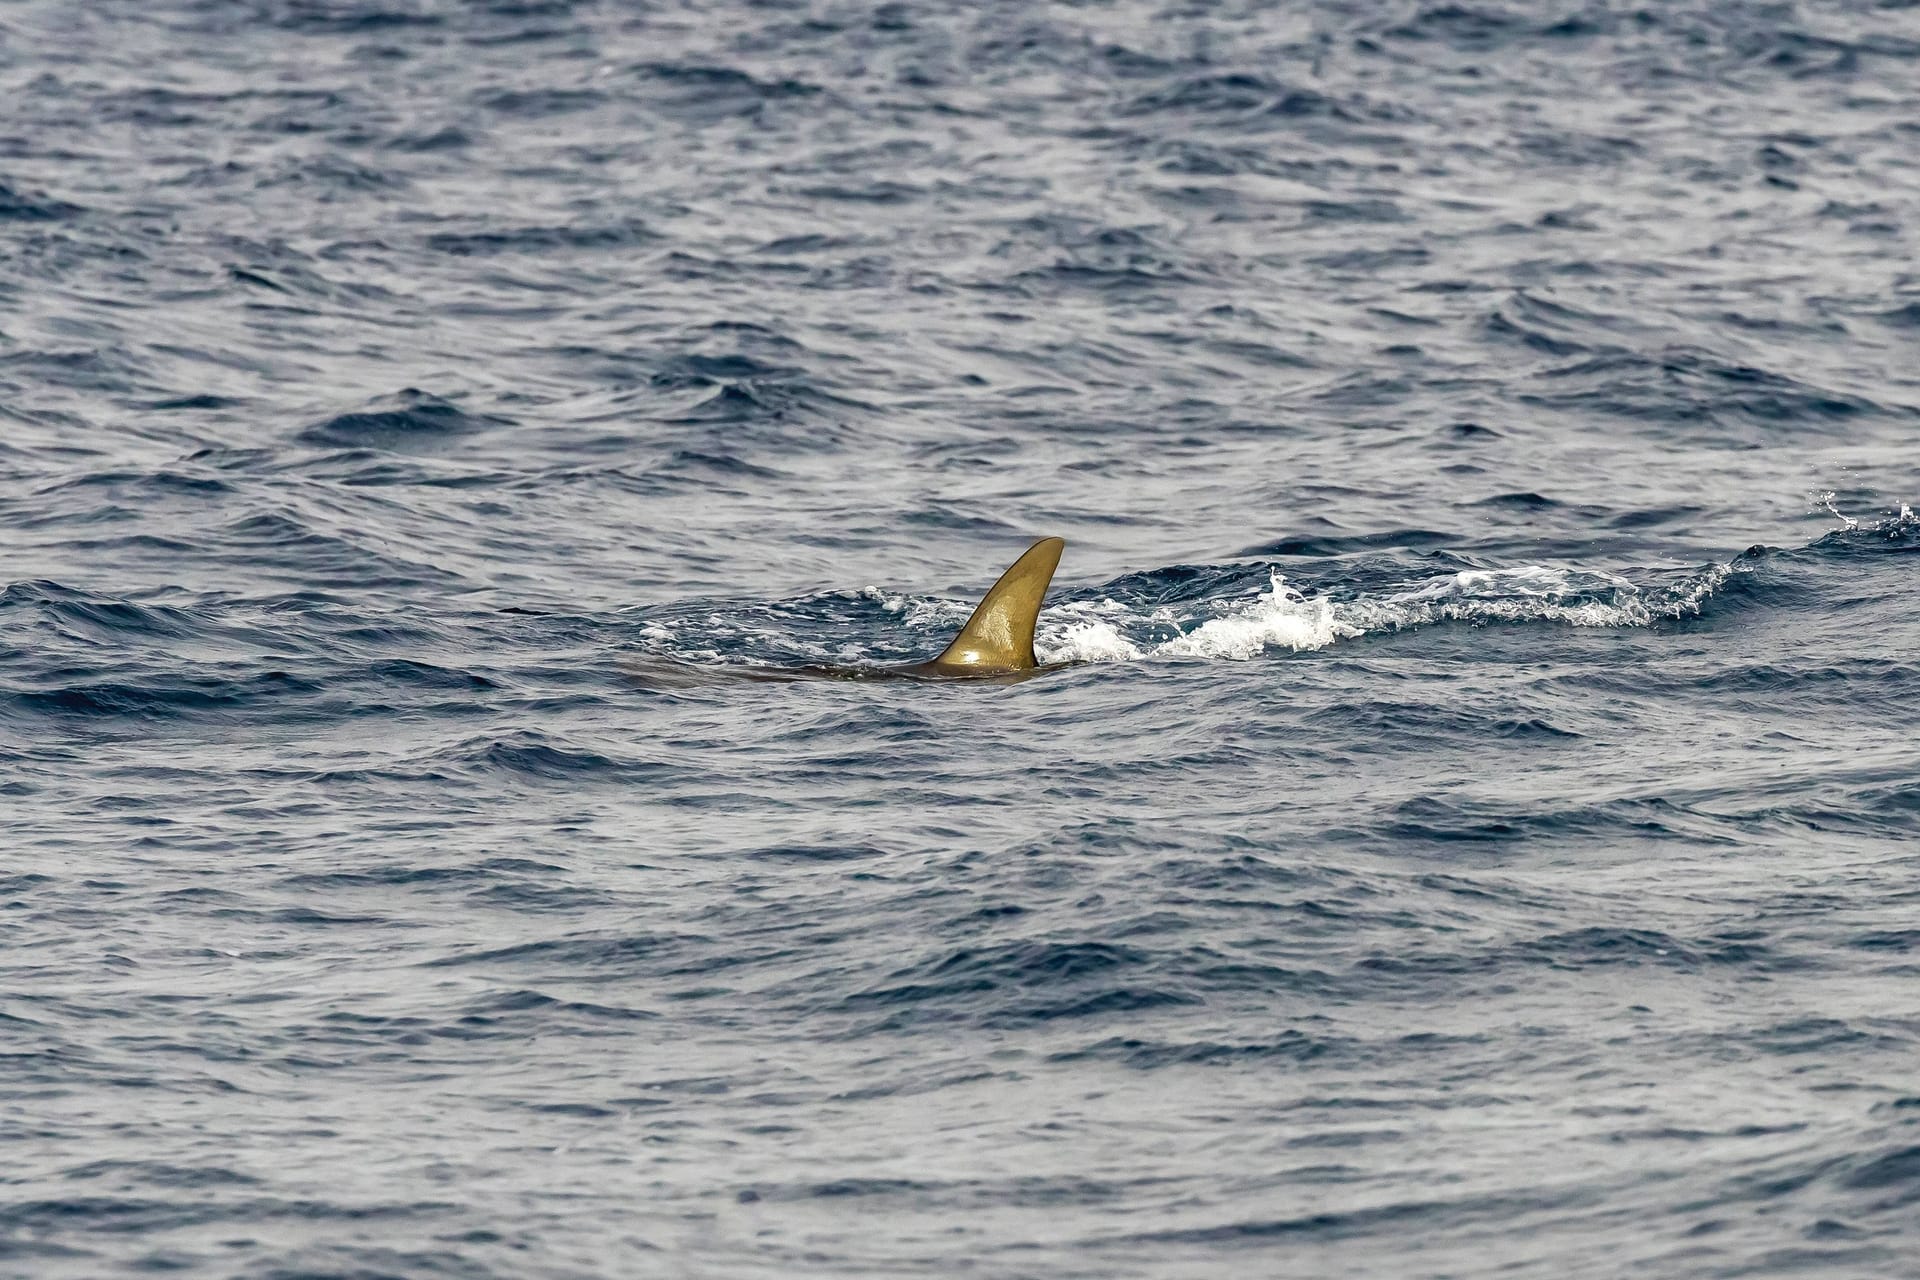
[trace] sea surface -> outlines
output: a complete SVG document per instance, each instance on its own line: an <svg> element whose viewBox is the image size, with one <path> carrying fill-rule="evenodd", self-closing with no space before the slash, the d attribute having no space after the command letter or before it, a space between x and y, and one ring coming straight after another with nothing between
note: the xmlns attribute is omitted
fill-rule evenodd
<svg viewBox="0 0 1920 1280"><path fill-rule="evenodd" d="M0 0L0 1274L7 1277L914 1278L1912 1277L1920 1272L1920 485L1920 8L1902 1L1587 3L412 0ZM933 655L1030 538L1069 542L1039 633L1048 671L1020 682L745 681L749 668L905 663Z"/></svg>

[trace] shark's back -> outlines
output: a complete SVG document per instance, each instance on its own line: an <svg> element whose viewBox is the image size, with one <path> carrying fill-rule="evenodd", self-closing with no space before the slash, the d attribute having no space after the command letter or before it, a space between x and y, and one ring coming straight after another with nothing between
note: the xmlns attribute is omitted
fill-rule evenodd
<svg viewBox="0 0 1920 1280"><path fill-rule="evenodd" d="M669 689L708 684L720 679L783 683L814 680L1012 680L1040 670L1033 646L1038 612L1064 549L1064 540L1051 536L1034 542L988 591L957 636L937 658L907 666L708 667L664 658L631 660L627 672L648 689Z"/></svg>

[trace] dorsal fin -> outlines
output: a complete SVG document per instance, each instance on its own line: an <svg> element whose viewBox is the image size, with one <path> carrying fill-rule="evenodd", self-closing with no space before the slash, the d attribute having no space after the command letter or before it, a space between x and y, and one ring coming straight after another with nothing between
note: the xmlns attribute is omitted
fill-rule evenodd
<svg viewBox="0 0 1920 1280"><path fill-rule="evenodd" d="M942 671L1004 671L1031 670L1037 666L1033 643L1037 615L1065 545L1057 536L1038 540L994 583L950 646L925 666Z"/></svg>

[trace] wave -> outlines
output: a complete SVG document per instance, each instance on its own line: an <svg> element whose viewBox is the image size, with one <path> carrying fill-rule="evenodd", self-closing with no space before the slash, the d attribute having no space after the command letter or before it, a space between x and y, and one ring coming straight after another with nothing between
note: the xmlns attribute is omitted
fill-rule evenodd
<svg viewBox="0 0 1920 1280"><path fill-rule="evenodd" d="M1295 582L1269 564L1176 565L1121 576L1042 611L1035 652L1044 663L1101 663L1187 659L1245 661L1270 653L1309 653L1347 642L1430 626L1544 625L1577 628L1648 628L1704 618L1717 598L1752 603L1791 601L1791 589L1774 569L1810 557L1850 557L1920 549L1920 519L1905 505L1884 519L1864 523L1842 515L1827 502L1843 526L1796 550L1754 546L1727 560L1684 569L1615 569L1550 564L1474 565L1433 550L1406 550L1402 556L1370 556L1383 542L1365 537L1341 540L1354 553L1320 585ZM829 592L801 599L743 604L703 600L647 612L638 634L642 648L700 662L894 662L929 651L966 621L971 600L910 596L870 586L857 593ZM1449 572L1407 575L1408 562L1448 565ZM911 634L877 626L891 616ZM697 653L685 646L697 634Z"/></svg>
<svg viewBox="0 0 1920 1280"><path fill-rule="evenodd" d="M1268 588L1246 602L1226 605L1213 615L1186 625L1163 609L1143 619L1106 598L1083 605L1069 604L1045 619L1035 647L1046 662L1130 661L1152 656L1247 660L1274 649L1295 652L1325 649L1339 641L1447 622L1472 624L1548 622L1580 627L1641 627L1700 613L1702 603L1745 567L1731 561L1709 567L1661 590L1644 590L1615 573L1536 565L1454 572L1379 597L1337 601L1326 596L1307 596L1274 570ZM1157 641L1135 641L1126 632L1142 627L1171 628L1173 634Z"/></svg>
<svg viewBox="0 0 1920 1280"><path fill-rule="evenodd" d="M1382 555L1371 538L1351 539L1353 553L1327 560L1322 581L1295 580L1270 564L1175 565L1124 575L1098 587L1069 593L1041 613L1035 651L1043 663L1101 663L1187 659L1245 661L1270 653L1303 653L1420 628L1447 625L1641 629L1709 619L1718 600L1729 606L1792 603L1796 568L1812 558L1849 558L1920 549L1920 518L1905 506L1877 522L1853 520L1799 548L1752 547L1728 559L1691 567L1616 568L1537 563L1501 566L1471 563L1437 549L1399 548ZM748 603L702 599L645 611L635 631L642 650L705 663L888 663L926 655L965 622L973 600L914 596L870 586L858 592L830 591L808 597Z"/></svg>
<svg viewBox="0 0 1920 1280"><path fill-rule="evenodd" d="M1341 598L1331 593L1309 594L1269 568L1267 585L1247 599L1196 598L1171 606L1140 589L1161 575L1135 575L1115 582L1130 588L1118 600L1110 590L1090 599L1073 600L1043 612L1035 650L1043 662L1114 662L1158 658L1247 660L1268 652L1314 652L1348 640L1441 624L1545 624L1584 628L1644 628L1702 616L1710 600L1736 590L1776 553L1758 545L1730 559L1651 581L1644 572L1639 583L1613 570L1531 564L1498 568L1467 568L1414 581L1399 588ZM1864 525L1835 511L1846 527L1826 534L1803 549L1808 554L1850 556L1920 548L1920 519L1904 504L1894 515ZM879 597L912 626L958 625L966 611L950 603ZM1194 574L1185 568L1165 571L1185 584Z"/></svg>

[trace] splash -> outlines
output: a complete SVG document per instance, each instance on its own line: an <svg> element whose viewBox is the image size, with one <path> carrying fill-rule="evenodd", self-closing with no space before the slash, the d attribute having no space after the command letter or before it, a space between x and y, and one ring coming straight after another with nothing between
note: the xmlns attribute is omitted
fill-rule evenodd
<svg viewBox="0 0 1920 1280"><path fill-rule="evenodd" d="M1630 582L1616 575L1543 566L1523 566L1511 569L1465 571L1426 582L1413 590L1390 595L1377 602L1357 601L1346 610L1362 631L1392 630L1444 621L1472 623L1550 621L1581 627L1644 626L1653 620L1657 613Z"/></svg>
<svg viewBox="0 0 1920 1280"><path fill-rule="evenodd" d="M1853 531L1858 529L1858 521L1842 513L1837 506L1837 493L1831 490L1810 493L1808 497L1812 504L1827 511L1840 521L1842 530ZM1907 511L1903 504L1902 512Z"/></svg>
<svg viewBox="0 0 1920 1280"><path fill-rule="evenodd" d="M1270 568L1267 587L1249 597L1197 599L1176 607L1158 604L1151 608L1109 597L1063 601L1043 611L1034 648L1042 663L1115 663L1160 658L1246 661L1271 652L1312 652L1355 639L1440 624L1546 624L1585 628L1634 628L1694 616L1734 575L1752 571L1752 563L1739 559L1648 582L1605 570L1546 565L1463 570L1351 597L1306 594ZM758 662L828 662L848 665L909 660L926 651L930 637L944 641L970 615L972 601L906 595L871 586L857 592L766 608L762 617L706 615L695 628L703 640ZM878 656L847 631L860 623L843 608L850 600L878 606L905 626L889 640L901 653ZM643 647L679 649L686 629L656 617L642 634ZM1900 515L1870 529L1902 531L1914 526L1914 515L1903 507ZM722 660L711 648L701 654Z"/></svg>
<svg viewBox="0 0 1920 1280"><path fill-rule="evenodd" d="M1578 627L1627 628L1695 615L1742 565L1714 564L1666 587L1646 590L1611 572L1534 565L1495 570L1467 570L1422 581L1402 591L1344 601L1304 595L1273 571L1269 588L1250 600L1211 607L1209 616L1180 620L1163 608L1144 618L1113 599L1065 604L1043 616L1038 651L1046 662L1113 662L1155 657L1189 657L1243 661L1271 651L1313 652L1345 640L1436 624L1548 623Z"/></svg>
<svg viewBox="0 0 1920 1280"><path fill-rule="evenodd" d="M1133 661L1145 656L1145 651L1109 622L1096 619L1069 623L1058 636L1036 640L1036 652L1042 663Z"/></svg>
<svg viewBox="0 0 1920 1280"><path fill-rule="evenodd" d="M1143 619L1131 614L1123 604L1109 599L1065 605L1042 623L1065 618L1064 625L1046 626L1036 646L1044 662L1092 662L1129 661L1151 656L1246 660L1271 648L1298 651L1323 648L1340 638L1357 636L1361 632L1336 618L1332 603L1324 599L1311 599L1286 584L1282 574L1271 573L1269 588L1244 603L1227 606L1226 611L1184 631L1172 611L1163 608ZM1124 629L1129 623L1149 631L1172 631L1172 637L1143 644L1129 637Z"/></svg>
<svg viewBox="0 0 1920 1280"><path fill-rule="evenodd" d="M1363 634L1363 629L1338 617L1332 603L1324 598L1311 599L1286 584L1284 578L1276 572L1271 575L1270 589L1246 604L1158 647L1158 654L1246 660L1274 647L1297 651L1322 649L1342 638L1353 638Z"/></svg>

